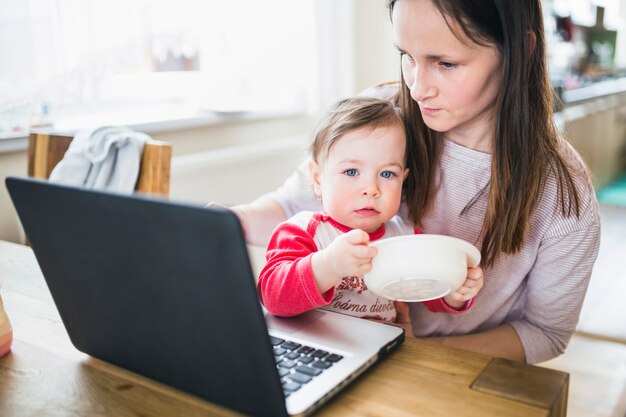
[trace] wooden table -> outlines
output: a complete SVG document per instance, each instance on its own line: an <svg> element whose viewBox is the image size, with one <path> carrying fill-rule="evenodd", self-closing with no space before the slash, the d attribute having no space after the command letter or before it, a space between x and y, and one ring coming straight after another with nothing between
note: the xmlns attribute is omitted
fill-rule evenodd
<svg viewBox="0 0 626 417"><path fill-rule="evenodd" d="M238 415L231 411L81 353L71 345L31 249L21 245L0 241L0 292L14 329L14 341L12 353L0 359L0 417L21 416L179 416ZM494 416L525 417L566 415L568 373L506 361L411 338L394 353L342 392L316 414L322 416Z"/></svg>

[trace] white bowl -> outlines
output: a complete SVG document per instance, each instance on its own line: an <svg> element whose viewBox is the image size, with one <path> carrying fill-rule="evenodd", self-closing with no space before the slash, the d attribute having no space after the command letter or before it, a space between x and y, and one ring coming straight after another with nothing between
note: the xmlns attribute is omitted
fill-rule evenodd
<svg viewBox="0 0 626 417"><path fill-rule="evenodd" d="M378 252L372 261L372 269L364 275L365 284L371 291L380 296L393 300L414 302L430 300L442 297L456 290L461 287L467 275L467 268L477 266L481 258L479 250L471 244L461 239L442 235L428 234L421 234L394 237L373 242L371 246L376 247Z"/></svg>

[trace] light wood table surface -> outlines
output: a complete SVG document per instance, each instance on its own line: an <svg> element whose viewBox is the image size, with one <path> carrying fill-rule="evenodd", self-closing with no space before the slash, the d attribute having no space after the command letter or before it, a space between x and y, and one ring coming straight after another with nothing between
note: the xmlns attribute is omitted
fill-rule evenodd
<svg viewBox="0 0 626 417"><path fill-rule="evenodd" d="M13 352L0 359L0 417L57 416L226 416L238 414L226 409L81 353L72 346L31 249L21 245L0 241L0 293L14 330ZM487 356L447 347L429 341L410 338L396 351L343 391L315 414L321 416L489 416L507 417L565 416L569 375L559 371L494 359Z"/></svg>

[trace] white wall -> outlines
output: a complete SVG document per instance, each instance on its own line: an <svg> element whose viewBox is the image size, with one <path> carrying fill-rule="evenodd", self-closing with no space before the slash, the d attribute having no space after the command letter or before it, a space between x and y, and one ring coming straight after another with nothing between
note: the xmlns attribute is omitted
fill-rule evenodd
<svg viewBox="0 0 626 417"><path fill-rule="evenodd" d="M231 123L214 126L209 128L170 132L153 135L157 139L164 140L174 144L174 153L172 157L170 199L202 203L213 201L228 205L232 205L251 201L261 195L276 189L291 173L304 158L314 120L312 116L296 116L264 121Z"/></svg>
<svg viewBox="0 0 626 417"><path fill-rule="evenodd" d="M317 49L318 58L322 63L318 81L321 87L317 101L326 107L338 99L355 94L369 87L385 82L399 80L400 68L400 60L393 43L392 27L384 0L319 0L317 4L318 10L323 16L318 23L321 29L321 34L318 40Z"/></svg>
<svg viewBox="0 0 626 417"><path fill-rule="evenodd" d="M356 5L354 30L355 34L354 52L355 66L355 92L361 91L371 86L386 82L400 80L400 59L397 51L393 44L393 36L391 22L383 0L358 0Z"/></svg>
<svg viewBox="0 0 626 417"><path fill-rule="evenodd" d="M203 203L214 201L228 206L251 201L261 195L274 190L281 185L307 155L308 134L274 138L263 142L226 147L174 157L172 161L171 174L172 179L170 197L172 199Z"/></svg>

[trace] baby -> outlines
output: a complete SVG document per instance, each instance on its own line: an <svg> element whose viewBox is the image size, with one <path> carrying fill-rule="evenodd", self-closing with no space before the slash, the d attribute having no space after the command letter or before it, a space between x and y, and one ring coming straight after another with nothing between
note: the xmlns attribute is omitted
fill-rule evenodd
<svg viewBox="0 0 626 417"><path fill-rule="evenodd" d="M406 159L407 137L403 121L398 109L389 102L373 98L359 97L342 100L336 104L318 126L311 147L312 158L309 168L315 191L324 208L323 212L302 212L276 227L266 251L267 263L261 272L257 286L262 303L271 314L290 317L319 307L359 317L390 322L396 321L396 310L393 301L379 296L369 291L363 280L363 274L369 271L376 249L367 245L371 241L400 235L420 233L411 222L398 215L403 193L403 183L409 172ZM463 293L425 302L428 310L457 313L464 312L470 307L477 290Z"/></svg>

